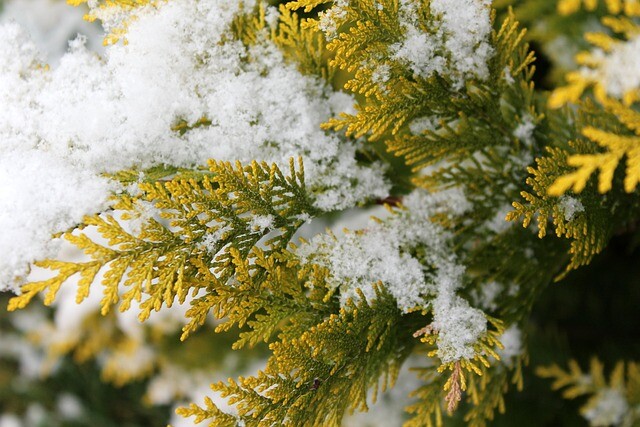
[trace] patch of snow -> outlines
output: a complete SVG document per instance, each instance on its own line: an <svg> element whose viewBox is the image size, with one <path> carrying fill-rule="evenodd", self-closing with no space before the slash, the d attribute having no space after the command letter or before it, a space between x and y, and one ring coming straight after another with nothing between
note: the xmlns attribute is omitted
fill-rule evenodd
<svg viewBox="0 0 640 427"><path fill-rule="evenodd" d="M625 415L629 410L629 405L622 391L623 390L608 388L598 392L594 397L595 402L591 404L587 410L583 411L583 415L589 422L590 426L594 427L617 426L621 424Z"/></svg>
<svg viewBox="0 0 640 427"><path fill-rule="evenodd" d="M577 214L585 211L584 207L580 201L576 198L571 196L563 195L559 200L559 206L563 213L565 221L569 222L573 220Z"/></svg>

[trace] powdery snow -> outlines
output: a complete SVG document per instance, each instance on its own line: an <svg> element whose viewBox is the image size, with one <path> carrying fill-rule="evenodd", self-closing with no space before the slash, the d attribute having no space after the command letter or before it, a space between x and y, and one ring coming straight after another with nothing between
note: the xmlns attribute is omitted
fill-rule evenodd
<svg viewBox="0 0 640 427"><path fill-rule="evenodd" d="M621 424L625 415L629 410L629 405L621 390L612 388L608 388L598 392L594 398L596 402L583 412L583 416L589 421L590 426L595 427L616 426Z"/></svg>
<svg viewBox="0 0 640 427"><path fill-rule="evenodd" d="M608 94L614 97L621 98L629 91L637 90L640 86L640 36L636 36L627 41L615 45L611 52L605 53L599 50L595 51L596 56L599 56L602 61L602 66L595 71L584 71L589 74L595 72L596 81L602 82Z"/></svg>
<svg viewBox="0 0 640 427"><path fill-rule="evenodd" d="M444 363L474 356L473 346L486 330L486 319L482 311L471 307L466 300L457 295L457 290L461 287L465 269L458 262L450 247L450 233L430 220L435 215L460 216L472 208L460 189L451 189L431 194L421 190L416 190L402 201L406 209L382 222L373 221L364 229L337 237L330 235L319 235L297 249L297 254L306 262L311 262L326 267L330 272L329 286L339 287L341 300L343 304L350 298L357 298L356 289L360 289L368 301L375 299L373 283L381 282L389 293L395 298L399 309L406 313L418 308L431 308L433 315L433 327L438 333L438 355ZM424 248L424 256L420 260L411 253L417 248Z"/></svg>
<svg viewBox="0 0 640 427"><path fill-rule="evenodd" d="M507 367L511 368L516 358L522 354L524 350L522 340L522 332L517 325L512 325L498 338L504 347L503 349L498 349L497 352L501 360Z"/></svg>
<svg viewBox="0 0 640 427"><path fill-rule="evenodd" d="M50 235L73 226L85 215L103 210L114 187L99 174L135 167L145 168L164 163L185 167L206 164L207 159L275 162L288 171L288 158L303 156L308 187L315 195L315 206L326 211L345 209L370 198L385 197L389 190L381 164L364 167L355 163L356 144L321 130L319 124L343 111L352 111L352 97L333 91L317 78L300 74L293 65L286 64L278 48L266 41L250 48L232 40L221 44L235 15L253 8L253 2L244 2L244 10L235 2L217 1L177 0L158 7L142 8L129 26L126 43L109 47L103 58L85 49L83 36L74 41L56 69L45 70L34 46L15 23L0 25L0 103L4 109L0 122L0 207L0 228L12 231L0 237L0 288L14 288L32 261L51 255ZM195 123L205 116L212 123L181 134L170 129L180 121Z"/></svg>
<svg viewBox="0 0 640 427"><path fill-rule="evenodd" d="M559 200L559 206L563 212L565 221L569 222L573 220L577 214L585 211L583 204L576 198L571 196L563 195Z"/></svg>
<svg viewBox="0 0 640 427"><path fill-rule="evenodd" d="M451 78L455 88L460 89L469 78L476 78L482 80L488 78L489 72L487 62L494 52L489 43L489 36L491 32L490 0L432 0L429 4L430 12L435 19L435 25L428 33L420 28L417 21L419 1L413 0L401 0L399 12L401 23L405 30L405 39L400 43L392 46L394 57L409 64L413 72L424 78L430 78L434 73Z"/></svg>

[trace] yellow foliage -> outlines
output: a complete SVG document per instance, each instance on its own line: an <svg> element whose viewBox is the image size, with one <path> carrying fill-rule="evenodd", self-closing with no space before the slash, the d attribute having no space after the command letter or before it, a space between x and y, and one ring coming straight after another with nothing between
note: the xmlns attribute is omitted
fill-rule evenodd
<svg viewBox="0 0 640 427"><path fill-rule="evenodd" d="M622 123L636 135L629 136L601 130L589 126L582 129L582 134L590 140L598 144L604 151L599 153L589 154L576 154L567 158L567 165L577 168L574 172L559 177L548 189L548 195L560 196L570 189L577 193L583 190L592 174L599 170L598 181L598 189L602 194L611 190L614 173L622 159L626 156L626 167L624 183L624 190L629 193L634 192L640 180L640 113L615 101L607 100L604 106L610 111L615 114Z"/></svg>
<svg viewBox="0 0 640 427"><path fill-rule="evenodd" d="M602 19L603 24L617 34L621 34L625 39L615 38L608 34L601 32L585 34L585 39L597 49L581 52L576 55L575 60L582 68L578 71L568 73L565 77L566 85L555 89L549 98L548 103L549 108L556 109L570 103L577 103L588 88L593 88L593 94L598 101L604 104L610 99L605 84L607 54L614 54L616 50L624 47L627 41L640 34L640 26L635 22L624 16L617 17L608 16ZM625 105L630 105L640 98L640 92L637 87L622 94L621 98ZM640 3L635 4L640 8ZM631 13L626 16L633 16Z"/></svg>
<svg viewBox="0 0 640 427"><path fill-rule="evenodd" d="M51 304L62 284L75 275L79 275L77 302L85 299L99 272L105 271L101 284L103 288L102 311L105 315L120 301L120 311L128 310L134 301L140 303L140 320L146 320L152 311L158 311L164 305L170 307L175 301L184 302L190 290L211 286L213 277L222 284L235 273L241 259L246 258L254 246L270 232L272 237L263 243L273 250L285 247L299 226L303 224L302 214L313 216L318 213L305 189L302 159L297 166L291 158L289 176L285 176L276 165L254 162L250 166L210 161L210 171L188 179L179 176L173 179L139 183L142 194L138 199L123 195L113 207L122 212L121 218L109 213L85 218L81 228L92 227L108 242L103 246L77 230L63 236L92 260L78 263L47 260L36 265L57 272L53 277L23 285L21 295L10 299L9 310L24 308L38 293L45 292L45 304ZM262 231L252 227L250 218L256 214L273 217L273 226ZM156 216L145 214L144 203L153 207ZM140 224L139 229L126 230L123 224ZM212 236L217 236L208 247L206 241Z"/></svg>
<svg viewBox="0 0 640 427"><path fill-rule="evenodd" d="M103 41L104 46L114 44L122 39L126 44L125 36L130 22L136 19L134 12L137 9L149 5L154 5L158 4L158 0L98 0L89 13L85 15L84 19L90 22L100 19L104 16L118 16L118 21L117 25L110 24ZM88 2L88 0L67 0L67 3L73 6L79 6Z"/></svg>
<svg viewBox="0 0 640 427"><path fill-rule="evenodd" d="M607 11L612 14L624 13L628 16L640 16L640 3L636 0L603 0ZM602 3L598 0L559 0L557 4L558 13L562 15L569 15L578 12L582 6L588 11L594 11Z"/></svg>
<svg viewBox="0 0 640 427"><path fill-rule="evenodd" d="M638 364L634 362L625 363L621 361L617 362L607 381L604 371L604 366L597 358L593 358L590 363L590 367L588 372L583 371L575 360L570 360L567 371L555 364L545 367L541 366L535 370L540 377L553 379L552 389L556 390L563 389L563 398L572 399L585 395L591 396L579 411L584 415L594 409L602 398L609 399L612 393L625 400L628 406L627 412L622 417L623 421L620 425L632 425L640 419L640 415L633 410L640 402L640 370Z"/></svg>

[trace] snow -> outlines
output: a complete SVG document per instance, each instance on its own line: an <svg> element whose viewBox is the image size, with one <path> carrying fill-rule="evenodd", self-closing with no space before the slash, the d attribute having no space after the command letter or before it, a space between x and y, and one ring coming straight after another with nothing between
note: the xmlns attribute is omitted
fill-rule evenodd
<svg viewBox="0 0 640 427"><path fill-rule="evenodd" d="M594 52L595 56L600 58L603 62L601 67L596 72L596 81L602 82L608 94L617 98L622 98L626 94L631 91L637 90L640 86L640 36L635 36L629 40L615 45L611 52L607 53L597 50Z"/></svg>
<svg viewBox="0 0 640 427"><path fill-rule="evenodd" d="M50 256L54 248L48 236L74 226L85 215L105 210L111 193L118 190L100 174L135 167L142 169L164 163L185 167L206 164L207 159L276 162L287 172L289 158L303 156L307 186L315 196L315 205L323 211L342 210L371 198L386 198L389 188L380 162L367 167L356 164L356 143L320 130L320 124L341 112L353 110L353 98L334 91L316 77L300 75L294 65L286 64L280 51L267 40L248 49L236 41L222 42L235 15L252 7L253 2L244 2L244 10L235 2L179 0L159 6L142 8L128 25L127 42L109 46L102 57L85 48L85 37L78 37L53 71L46 70L36 48L15 23L0 25L0 103L4 109L0 122L0 228L12 231L0 237L0 287L15 290L32 261ZM170 130L180 119L193 124L205 116L213 123L180 134Z"/></svg>
<svg viewBox="0 0 640 427"><path fill-rule="evenodd" d="M417 191L406 197L403 203L406 209L382 222L371 220L367 227L357 232L350 232L338 238L332 234L319 234L297 250L304 262L313 262L328 268L333 279L332 285L341 289L340 297L344 305L349 298L357 298L356 289L360 289L368 300L373 300L375 296L373 284L381 281L389 292L394 296L401 311L408 312L420 305L424 297L431 289L424 277L428 274L420 261L409 253L412 248L423 245L434 251L432 265L440 269L440 265L435 258L448 247L446 241L448 236L445 230L430 221L430 216L448 210L458 214L468 209L468 203L457 189L431 195L421 191Z"/></svg>
<svg viewBox="0 0 640 427"><path fill-rule="evenodd" d="M0 17L0 25L12 21L17 23L29 33L48 64L56 66L66 50L68 40L75 38L79 32L88 36L90 49L94 51L102 51L102 30L99 25L90 23L83 19L85 12L82 8L71 7L63 1L55 0L5 0Z"/></svg>
<svg viewBox="0 0 640 427"><path fill-rule="evenodd" d="M507 66L505 66L504 70L503 68L504 78L505 82L510 86L512 86L515 82L515 81L511 73L511 69Z"/></svg>
<svg viewBox="0 0 640 427"><path fill-rule="evenodd" d="M623 394L622 390L618 389L608 388L600 391L594 396L595 402L591 404L587 410L583 411L583 415L589 422L592 427L616 426L621 424L625 415L629 409L629 405Z"/></svg>
<svg viewBox="0 0 640 427"><path fill-rule="evenodd" d="M29 271L28 262L35 259L43 259L54 255L59 246L59 239L52 239L51 235L56 232L63 231L80 222L84 215L106 208L108 195L111 187L107 181L75 165L56 161L55 158L39 151L31 150L23 152L4 152L0 160L0 224L3 231L0 235L0 285L5 284L17 292L17 288L11 286L17 278L25 278Z"/></svg>
<svg viewBox="0 0 640 427"><path fill-rule="evenodd" d="M482 311L470 306L466 300L456 294L462 285L465 269L458 262L450 246L451 234L430 219L436 215L460 216L472 208L462 191L456 188L436 193L417 190L403 199L404 210L382 221L371 221L366 228L337 237L332 234L320 234L299 247L297 253L305 263L313 263L327 268L330 273L328 285L339 289L342 304L357 297L356 289L360 289L368 301L375 299L373 284L380 282L395 299L400 310L405 313L418 309L430 308L433 313L433 327L438 333L438 355L444 363L475 356L473 346L486 330L486 319ZM419 260L411 252L419 247L424 249L424 256Z"/></svg>
<svg viewBox="0 0 640 427"><path fill-rule="evenodd" d="M56 406L58 412L63 419L71 420L77 418L81 416L84 410L81 402L79 398L73 394L67 393L62 393L57 399Z"/></svg>
<svg viewBox="0 0 640 427"><path fill-rule="evenodd" d="M273 228L273 224L274 218L272 215L256 215L252 216L249 222L249 227L253 230L262 232Z"/></svg>
<svg viewBox="0 0 640 427"><path fill-rule="evenodd" d="M473 295L477 306L485 310L493 311L498 308L498 304L497 297L502 293L504 289L504 285L495 281L492 281L487 283L482 284L480 288L476 290Z"/></svg>
<svg viewBox="0 0 640 427"><path fill-rule="evenodd" d="M330 40L335 37L338 29L347 15L347 8L349 5L349 0L335 0L332 7L319 13L319 20L318 27L326 36Z"/></svg>
<svg viewBox="0 0 640 427"><path fill-rule="evenodd" d="M574 197L565 195L562 195L559 200L559 206L563 213L565 221L569 222L573 220L577 214L585 211L584 207L580 201Z"/></svg>
<svg viewBox="0 0 640 427"><path fill-rule="evenodd" d="M523 143L528 147L531 147L534 143L533 132L536 126L534 119L529 113L525 113L522 118L518 125L513 132L513 136L519 140Z"/></svg>
<svg viewBox="0 0 640 427"><path fill-rule="evenodd" d="M435 131L438 127L439 123L438 122L439 118L436 116L424 116L415 119L409 123L409 128L411 133L415 135L419 135L427 131Z"/></svg>
<svg viewBox="0 0 640 427"><path fill-rule="evenodd" d="M505 231L513 226L513 223L506 221L506 217L509 212L513 211L513 208L510 204L506 204L499 207L496 211L493 217L484 224L487 229L495 234L499 234Z"/></svg>
<svg viewBox="0 0 640 427"><path fill-rule="evenodd" d="M499 339L504 348L502 349L498 349L497 352L500 357L502 363L511 368L516 358L520 356L523 352L522 333L517 325L512 325L506 329Z"/></svg>
<svg viewBox="0 0 640 427"><path fill-rule="evenodd" d="M371 78L373 82L379 84L383 84L387 82L391 77L390 73L392 68L387 64L383 64L378 66L372 74Z"/></svg>
<svg viewBox="0 0 640 427"><path fill-rule="evenodd" d="M24 425L23 424L19 417L14 414L5 413L0 415L0 427L21 427Z"/></svg>
<svg viewBox="0 0 640 427"><path fill-rule="evenodd" d="M494 52L489 43L489 36L491 31L490 0L433 0L429 3L430 13L435 18L434 27L429 29L433 32L428 33L420 29L417 18L419 2L415 0L401 0L399 4L399 13L401 25L405 30L405 39L400 43L392 46L392 53L396 59L408 63L414 73L424 78L430 78L434 73L451 78L454 89L461 89L466 81L473 78L484 80L488 78L489 72L487 62Z"/></svg>

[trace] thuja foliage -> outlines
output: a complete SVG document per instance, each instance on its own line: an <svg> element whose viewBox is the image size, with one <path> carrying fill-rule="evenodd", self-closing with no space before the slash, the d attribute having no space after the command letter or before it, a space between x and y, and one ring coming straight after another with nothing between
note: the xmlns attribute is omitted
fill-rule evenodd
<svg viewBox="0 0 640 427"><path fill-rule="evenodd" d="M103 379L121 386L148 377L172 364L170 356L143 364L136 372L118 367L118 357L153 347L160 354L169 338L152 325L144 345L117 332L118 313L134 311L142 323L173 307L188 305L181 333L184 348L196 353L199 347L188 343L227 337L216 351L257 352L268 359L256 373L213 383L210 397L177 409L179 415L213 426L338 426L353 412L365 412L394 387L403 366L416 368L405 416L389 422L410 427L446 425L457 420L472 426L484 426L509 409L505 399L512 390L526 390L530 356L526 335L537 333L532 315L550 286L591 263L620 234L637 241L640 170L640 69L629 57L640 53L639 3L625 1L351 0L297 0L274 5L261 3L236 6L216 45L202 47L195 63L204 67L217 60L239 61L230 79L252 72L265 80L285 71L314 87L309 93L327 103L336 91L350 94L353 108L334 111L317 127L324 140L290 146L276 139L248 149L255 159L230 162L235 153L197 162L163 160L142 168L107 168L99 175L112 185L108 205L54 235L81 250L84 259L36 259L30 266L43 277L16 277L20 292L7 304L11 311L35 305L40 295L47 306L76 282L75 300L79 304L99 292L101 317L85 318L74 338L47 350L54 354L70 354L81 360L103 359ZM591 396L580 412L593 425L635 425L640 419L640 376L633 360L617 362L607 382L601 363L594 358L588 375L572 360L567 372L557 364L536 366L538 376L555 379L552 389L565 388L565 397ZM106 45L134 47L142 27L186 8L205 26L217 7L228 12L230 2L198 0L160 2L115 0L89 3L87 19L105 21ZM209 144L223 146L232 137L215 108L199 114L176 115L165 131L188 144L200 135L220 137ZM388 211L358 230L335 233L328 230L304 239L310 225L354 207L363 208L385 204ZM574 37L575 64L558 64L541 83L533 43L544 53L561 37ZM239 107L237 119L260 134L264 111L253 116ZM553 13L546 29L526 29L544 9ZM562 22L597 23L598 32L573 31ZM282 125L303 126L299 119L281 115ZM290 105L271 105L268 109L292 112ZM236 58L219 52L243 49ZM369 188L366 183L375 177L382 184ZM353 157L347 168L339 159ZM206 92L207 81L194 87Z"/></svg>

